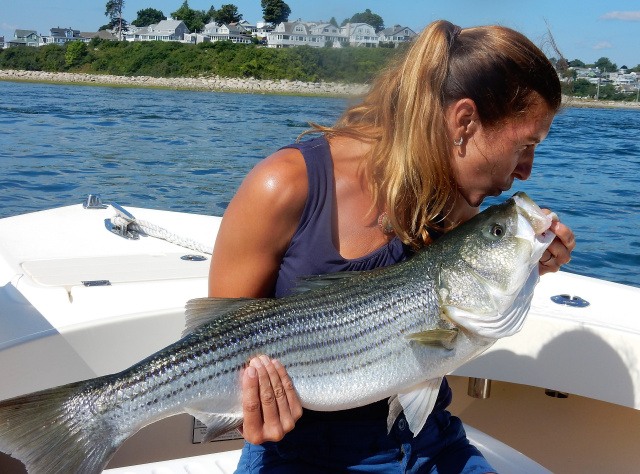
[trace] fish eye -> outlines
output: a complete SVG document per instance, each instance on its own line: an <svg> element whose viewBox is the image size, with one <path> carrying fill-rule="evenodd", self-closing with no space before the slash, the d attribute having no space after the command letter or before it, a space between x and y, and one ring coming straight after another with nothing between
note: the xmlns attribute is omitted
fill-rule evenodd
<svg viewBox="0 0 640 474"><path fill-rule="evenodd" d="M504 229L502 225L498 224L494 224L490 231L492 236L499 238L503 236L504 234Z"/></svg>

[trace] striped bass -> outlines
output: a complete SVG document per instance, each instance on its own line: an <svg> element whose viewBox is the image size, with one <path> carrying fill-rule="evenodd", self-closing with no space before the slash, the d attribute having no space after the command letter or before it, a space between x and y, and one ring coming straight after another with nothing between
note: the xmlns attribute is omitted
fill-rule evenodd
<svg viewBox="0 0 640 474"><path fill-rule="evenodd" d="M240 374L251 357L262 353L277 359L284 365L305 408L329 411L351 408L389 398L389 425L403 410L413 433L419 433L435 403L442 377L489 348L497 339L514 334L522 327L538 277L537 263L555 235L548 230L553 220L522 192L502 203L491 207L438 239L406 262L369 271L305 278L292 295L278 299L195 299L186 305L187 327L182 339L118 374L75 383L0 402L0 449L22 461L30 473L100 473L121 444L145 425L179 413L189 413L207 425L206 441L242 425Z"/></svg>

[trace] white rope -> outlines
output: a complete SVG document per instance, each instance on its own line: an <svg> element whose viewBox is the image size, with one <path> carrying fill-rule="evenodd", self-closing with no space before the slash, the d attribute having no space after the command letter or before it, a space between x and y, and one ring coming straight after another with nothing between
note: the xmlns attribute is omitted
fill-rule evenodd
<svg viewBox="0 0 640 474"><path fill-rule="evenodd" d="M111 219L112 225L125 227L129 230L140 232L153 237L162 239L174 244L199 252L207 254L212 254L213 250L212 246L203 244L192 239L179 236L168 231L168 230L147 221L135 219L133 221L120 215L116 215Z"/></svg>

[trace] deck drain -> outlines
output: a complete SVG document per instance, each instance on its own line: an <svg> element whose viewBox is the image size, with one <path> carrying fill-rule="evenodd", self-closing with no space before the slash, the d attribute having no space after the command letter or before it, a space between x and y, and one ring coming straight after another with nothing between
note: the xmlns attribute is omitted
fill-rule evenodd
<svg viewBox="0 0 640 474"><path fill-rule="evenodd" d="M584 299L578 296L570 295L566 294L562 294L551 297L551 299L554 303L568 306L577 307L586 307L590 305L590 303Z"/></svg>
<svg viewBox="0 0 640 474"><path fill-rule="evenodd" d="M182 260L193 261L202 261L206 260L206 257L201 255L185 255L181 257Z"/></svg>

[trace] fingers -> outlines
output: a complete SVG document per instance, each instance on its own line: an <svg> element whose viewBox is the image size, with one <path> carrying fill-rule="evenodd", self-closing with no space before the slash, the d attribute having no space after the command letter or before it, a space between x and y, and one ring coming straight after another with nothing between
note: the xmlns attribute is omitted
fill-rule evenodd
<svg viewBox="0 0 640 474"><path fill-rule="evenodd" d="M281 407L281 413L286 410L286 411L290 416L294 424L302 415L302 406L299 398L285 368L280 363L277 359L272 359L273 366L277 372L283 391L280 399L276 393L276 396L279 401L279 407ZM292 425L291 427L288 431L294 427Z"/></svg>
<svg viewBox="0 0 640 474"><path fill-rule="evenodd" d="M259 388L258 370L253 366L249 366L244 371L242 378L242 394L243 416L243 423L241 432L247 441L258 445L261 441L257 438L261 432L263 423L262 418Z"/></svg>
<svg viewBox="0 0 640 474"><path fill-rule="evenodd" d="M574 249L576 244L575 240L575 236L572 230L561 222L554 220L550 229L556 236L542 256L539 263L540 275L550 272L557 272L561 266L568 263L571 259L571 253Z"/></svg>
<svg viewBox="0 0 640 474"><path fill-rule="evenodd" d="M251 360L243 375L242 381L243 391L243 403L244 419L242 433L247 441L254 444L258 444L267 441L280 441L286 433L293 429L297 420L302 414L302 408L292 383L283 366L276 360L271 361L267 356L259 356Z"/></svg>

